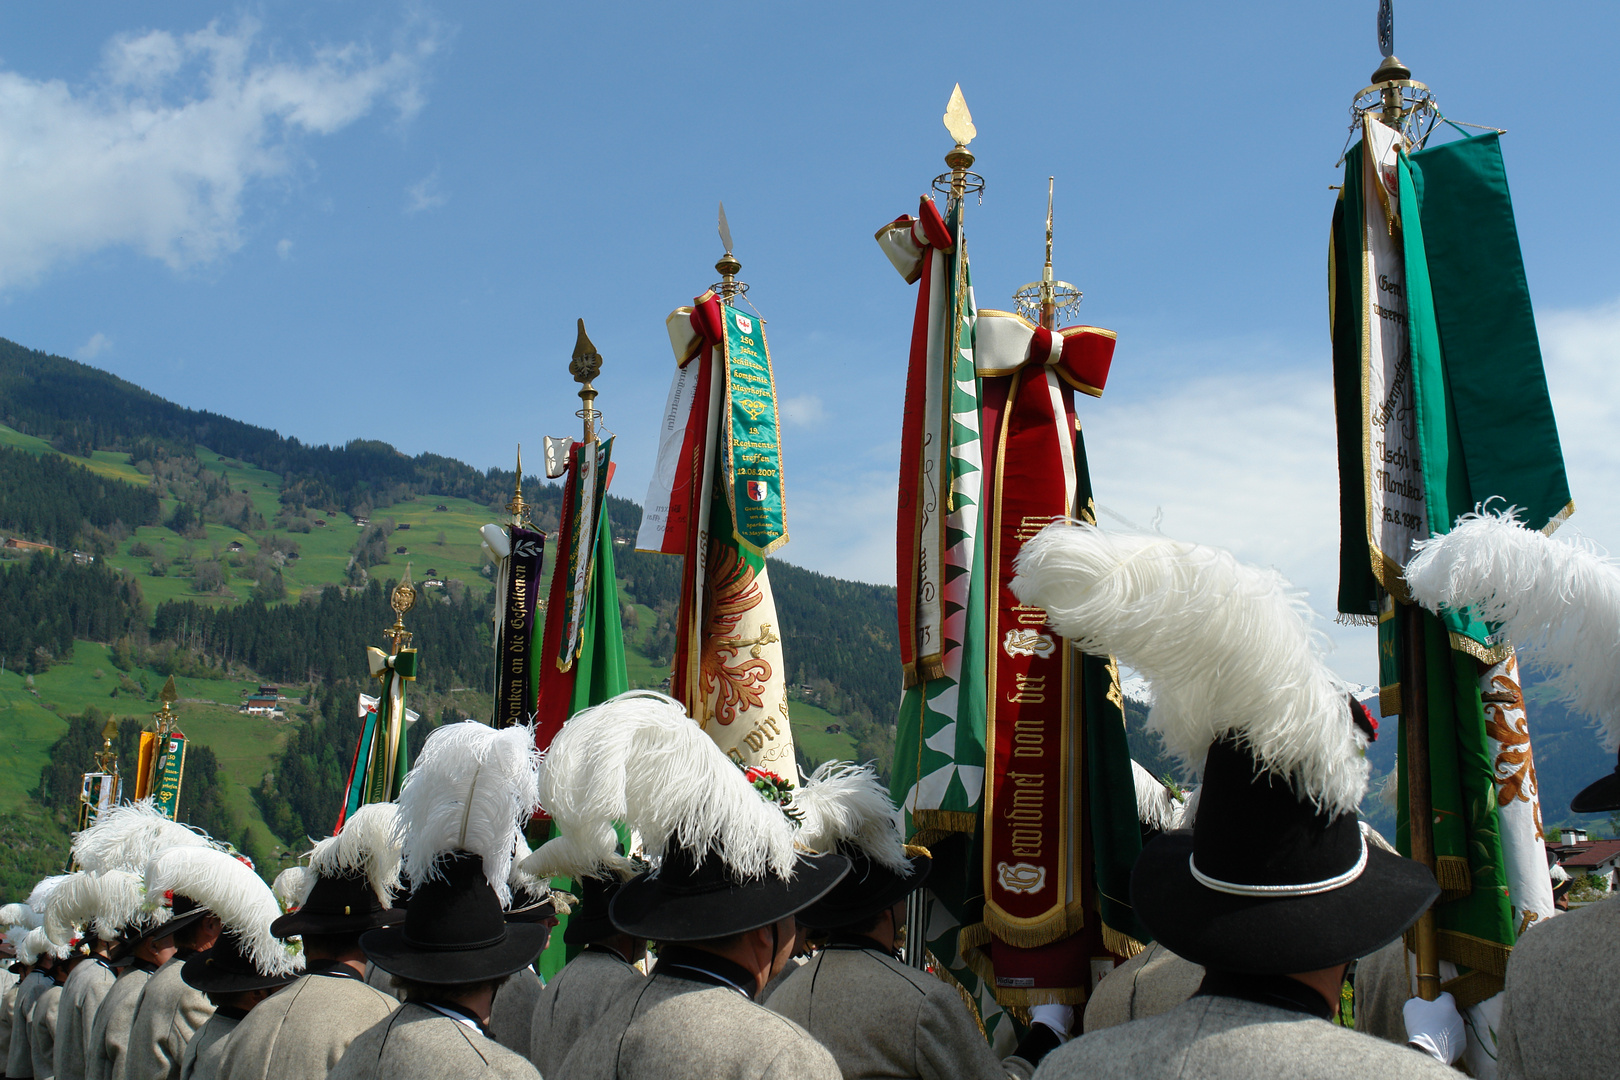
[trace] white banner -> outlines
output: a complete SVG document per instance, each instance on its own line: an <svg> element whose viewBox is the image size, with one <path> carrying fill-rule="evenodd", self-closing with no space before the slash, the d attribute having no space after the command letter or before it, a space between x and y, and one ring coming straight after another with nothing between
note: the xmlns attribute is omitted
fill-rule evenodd
<svg viewBox="0 0 1620 1080"><path fill-rule="evenodd" d="M1487 752L1492 758L1504 863L1516 933L1521 934L1533 924L1552 916L1555 910L1540 814L1538 784L1516 657L1511 651L1505 660L1484 670L1480 683L1486 720Z"/></svg>

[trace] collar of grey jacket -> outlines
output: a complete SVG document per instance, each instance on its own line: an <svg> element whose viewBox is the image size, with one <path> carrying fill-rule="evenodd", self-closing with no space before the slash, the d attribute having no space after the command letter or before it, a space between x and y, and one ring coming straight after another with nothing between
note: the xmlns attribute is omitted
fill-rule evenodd
<svg viewBox="0 0 1620 1080"><path fill-rule="evenodd" d="M690 947L669 944L661 947L654 975L667 975L734 989L750 1000L754 998L757 988L755 975L742 966L722 956Z"/></svg>
<svg viewBox="0 0 1620 1080"><path fill-rule="evenodd" d="M904 961L898 949L889 949L876 940L864 935L839 933L832 935L825 947L826 950L865 950L874 951L891 957L897 960Z"/></svg>
<svg viewBox="0 0 1620 1080"><path fill-rule="evenodd" d="M1315 990L1285 975L1258 975L1208 970L1195 996L1219 996L1239 999L1304 1014L1331 1021L1336 1010Z"/></svg>

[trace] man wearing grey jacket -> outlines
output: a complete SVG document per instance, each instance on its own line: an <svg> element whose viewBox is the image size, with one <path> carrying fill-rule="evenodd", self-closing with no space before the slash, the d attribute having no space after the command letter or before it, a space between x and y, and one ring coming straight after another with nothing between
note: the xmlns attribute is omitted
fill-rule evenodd
<svg viewBox="0 0 1620 1080"><path fill-rule="evenodd" d="M96 1011L86 1047L86 1080L123 1080L132 1024L136 1007L145 986L157 969L174 954L175 948L171 937L155 938L150 931L156 928L131 928L115 953L124 952L128 958L122 971Z"/></svg>
<svg viewBox="0 0 1620 1080"><path fill-rule="evenodd" d="M116 981L116 974L109 965L108 960L111 943L94 936L93 932L88 944L89 956L74 969L63 988L55 1045L55 1074L58 1080L84 1080L87 1066L86 1047L91 1035L95 1013Z"/></svg>
<svg viewBox="0 0 1620 1080"><path fill-rule="evenodd" d="M33 1076L33 1058L31 1044L31 1025L34 1005L47 989L55 984L52 974L56 960L47 953L42 953L35 959L32 970L23 979L19 986L13 1012L12 1036L9 1050L6 1074L7 1078L28 1078Z"/></svg>
<svg viewBox="0 0 1620 1080"><path fill-rule="evenodd" d="M574 1044L615 1002L630 994L646 979L633 965L645 955L646 942L620 932L612 925L607 909L621 882L604 868L605 877L588 877L581 880L581 905L570 917L563 933L565 943L583 949L541 990L530 1025L529 1059L545 1078L557 1076Z"/></svg>
<svg viewBox="0 0 1620 1080"><path fill-rule="evenodd" d="M184 963L200 951L213 947L221 932L221 920L189 898L176 893L173 904L174 916L161 933L174 942L175 954L153 974L142 991L132 1021L123 1080L178 1080L186 1042L207 1020L214 1008L205 995L186 984L181 976Z"/></svg>

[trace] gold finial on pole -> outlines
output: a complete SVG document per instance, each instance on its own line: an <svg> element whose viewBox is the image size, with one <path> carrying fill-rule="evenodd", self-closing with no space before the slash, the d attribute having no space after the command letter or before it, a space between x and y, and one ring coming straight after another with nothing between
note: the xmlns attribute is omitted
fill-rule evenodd
<svg viewBox="0 0 1620 1080"><path fill-rule="evenodd" d="M1048 191L1048 207L1045 225L1045 259L1041 281L1024 284L1013 296L1020 315L1048 329L1057 329L1058 316L1076 311L1083 295L1073 284L1054 279L1053 256L1054 218L1054 177L1049 176Z"/></svg>
<svg viewBox="0 0 1620 1080"><path fill-rule="evenodd" d="M506 509L511 516L511 524L515 526L523 526L527 523L529 507L523 497L521 484L523 468L521 453L521 443L517 449L516 472L513 497L506 505Z"/></svg>
<svg viewBox="0 0 1620 1080"><path fill-rule="evenodd" d="M584 407L575 414L583 420L584 443L589 444L597 441L596 424L602 414L594 408L594 402L598 394L591 381L600 374L603 359L588 337L582 318L577 320L578 328L576 341L569 369L576 382L583 384L579 394Z"/></svg>
<svg viewBox="0 0 1620 1080"><path fill-rule="evenodd" d="M161 704L160 710L154 715L156 733L160 740L167 737L173 730L178 719L172 708L173 703L179 698L173 675L170 675L161 691L159 696Z"/></svg>
<svg viewBox="0 0 1620 1080"><path fill-rule="evenodd" d="M722 279L711 288L719 293L723 303L731 304L736 297L748 293L748 284L737 280L736 275L740 272L741 264L732 254L733 244L731 234L723 203L719 202L718 229L725 253L715 265L716 270L722 275Z"/></svg>
<svg viewBox="0 0 1620 1080"><path fill-rule="evenodd" d="M945 156L945 162L951 169L950 173L936 178L934 184L935 190L948 193L951 205L958 203L969 192L983 193L983 177L969 171L976 157L966 148L977 133L958 82L954 87L942 120L956 145Z"/></svg>
<svg viewBox="0 0 1620 1080"><path fill-rule="evenodd" d="M397 654L403 649L409 648L413 634L403 627L403 615L411 610L416 602L417 594L411 582L411 564L408 562L405 577L393 590L391 596L391 605L396 614L394 624L383 632L383 636L390 641L392 653Z"/></svg>
<svg viewBox="0 0 1620 1080"><path fill-rule="evenodd" d="M1439 118L1430 90L1426 85L1412 79L1412 71L1394 55L1394 21L1392 0L1381 0L1377 16L1377 37L1383 60L1372 75L1372 83L1357 93L1352 106L1352 128L1360 131L1364 116L1375 114L1380 122L1398 132L1409 150L1421 149Z"/></svg>
<svg viewBox="0 0 1620 1080"><path fill-rule="evenodd" d="M117 720L110 717L102 732L103 747L95 756L96 770L117 775L117 755L112 746L112 741L118 734Z"/></svg>

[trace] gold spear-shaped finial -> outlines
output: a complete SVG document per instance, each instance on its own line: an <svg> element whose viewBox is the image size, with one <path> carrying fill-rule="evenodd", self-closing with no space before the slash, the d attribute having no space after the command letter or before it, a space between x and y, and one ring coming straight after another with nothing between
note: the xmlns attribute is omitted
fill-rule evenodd
<svg viewBox="0 0 1620 1080"><path fill-rule="evenodd" d="M1056 329L1059 315L1073 310L1078 307L1082 297L1081 291L1069 283L1054 279L1053 252L1054 224L1054 177L1048 176L1048 205L1045 223L1045 259L1041 281L1025 284L1013 295L1020 314L1048 329Z"/></svg>
<svg viewBox="0 0 1620 1080"><path fill-rule="evenodd" d="M959 84L954 85L943 119L944 125L956 144L945 157L945 162L951 169L949 184L950 197L953 203L961 200L968 190L982 191L983 181L969 171L976 157L966 148L977 133Z"/></svg>
<svg viewBox="0 0 1620 1080"><path fill-rule="evenodd" d="M577 337L569 369L576 382L583 384L579 394L584 407L575 414L584 421L584 443L589 444L596 442L596 423L602 414L594 408L594 402L598 394L591 381L600 374L603 359L588 336L582 318L577 321Z"/></svg>
<svg viewBox="0 0 1620 1080"><path fill-rule="evenodd" d="M160 692L159 697L161 704L160 710L154 715L156 733L160 740L170 734L178 718L171 706L178 700L178 694L173 675L170 675Z"/></svg>
<svg viewBox="0 0 1620 1080"><path fill-rule="evenodd" d="M729 225L722 200L719 204L718 217L718 229L725 253L715 265L723 280L711 287L719 293L723 302L729 304L740 294L746 294L748 288L747 284L737 280L737 275L740 271L741 263L733 256L733 243Z"/></svg>
<svg viewBox="0 0 1620 1080"><path fill-rule="evenodd" d="M520 443L517 449L516 472L512 499L506 504L506 509L511 516L511 524L515 526L524 526L528 522L529 506L523 497L521 484L523 468Z"/></svg>
<svg viewBox="0 0 1620 1080"><path fill-rule="evenodd" d="M113 739L117 737L118 729L116 718L110 717L102 730L103 745L101 749L95 756L96 770L117 775L117 754L112 745Z"/></svg>

